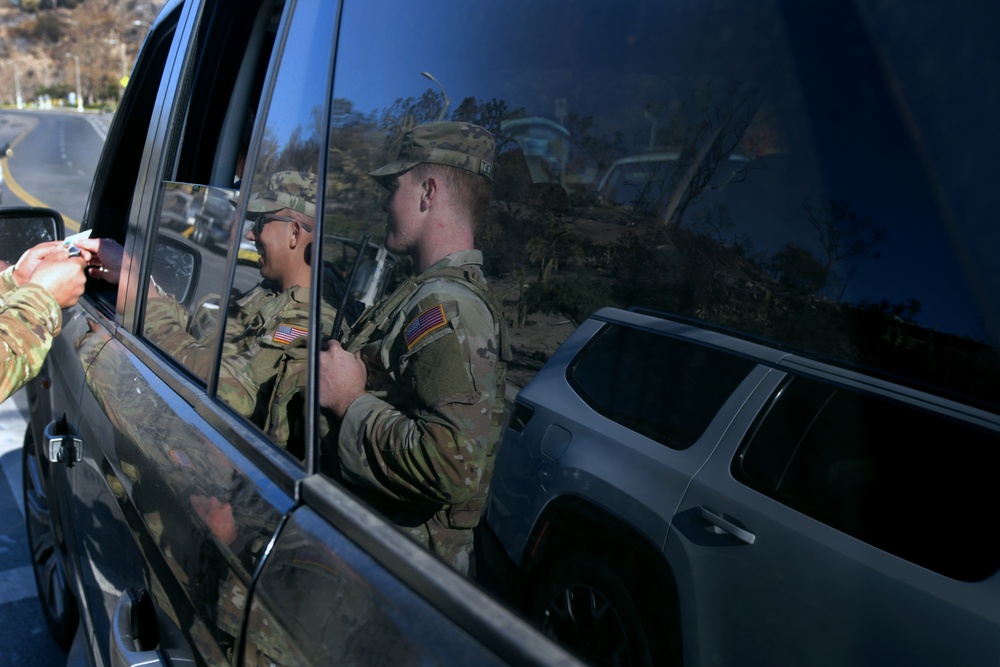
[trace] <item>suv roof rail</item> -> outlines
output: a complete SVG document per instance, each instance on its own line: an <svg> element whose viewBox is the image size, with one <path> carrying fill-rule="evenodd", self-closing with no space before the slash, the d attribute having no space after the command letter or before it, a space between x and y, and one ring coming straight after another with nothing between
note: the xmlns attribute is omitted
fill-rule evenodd
<svg viewBox="0 0 1000 667"><path fill-rule="evenodd" d="M961 392L956 389L914 377L819 353L803 348L694 318L640 306L632 306L627 309L629 312L684 324L779 350L813 362L822 363L840 369L861 374L970 406L982 409L1000 415L1000 399L992 399Z"/></svg>

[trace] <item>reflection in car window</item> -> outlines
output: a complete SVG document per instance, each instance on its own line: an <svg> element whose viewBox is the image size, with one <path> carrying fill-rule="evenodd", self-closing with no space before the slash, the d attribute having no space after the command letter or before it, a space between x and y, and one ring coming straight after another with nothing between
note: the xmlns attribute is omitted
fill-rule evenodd
<svg viewBox="0 0 1000 667"><path fill-rule="evenodd" d="M588 5L568 18L564 5L546 2L430 7L448 40L426 40L411 29L418 10L382 0L344 7L335 81L330 183L344 224L362 230L381 222L377 192L364 174L379 164L408 126L441 117L486 125L498 138L494 216L478 230L489 273L504 293L523 360L510 376L522 385L568 332L564 322L579 322L599 306L643 306L719 324L836 359L868 365L998 404L1000 376L968 277L986 266L959 266L948 227L927 193L931 191L887 91L876 56L852 15L832 10L820 39L825 44L851 43L853 48L830 48L836 62L813 57L813 44L803 39L816 25L778 3L678 2L642 5L642 15L611 5ZM953 356L948 369L936 364L943 346ZM835 67L839 90L834 99L826 82ZM974 372L984 362L993 372Z"/></svg>
<svg viewBox="0 0 1000 667"><path fill-rule="evenodd" d="M268 91L270 104L257 118L264 125L256 154L247 158L253 172L240 183L247 196L246 218L239 232L235 283L239 292L229 306L226 328L236 336L223 347L223 363L242 367L236 378L219 377L218 396L301 460L304 456L304 396L311 303L312 261L317 224L317 204L320 193L319 160L325 134L321 120L326 100L325 86L315 84L326 74L322 64L329 62L332 45L328 31L318 28L331 22L335 13L320 3L299 6L283 43L285 50L273 75L273 88ZM302 63L317 63L315 71Z"/></svg>
<svg viewBox="0 0 1000 667"><path fill-rule="evenodd" d="M610 326L583 350L568 370L569 380L591 407L608 417L673 449L684 449L695 442L724 403L753 367L753 362L724 352L627 327Z"/></svg>
<svg viewBox="0 0 1000 667"><path fill-rule="evenodd" d="M1000 462L1000 441L995 434L903 405L796 377L783 391L745 449L741 462L734 470L737 478L813 517L884 550L945 575L965 581L980 581L1000 569L1000 552L994 539L979 528L979 518L967 508L992 506L996 501L992 478ZM939 531L934 539L927 539L927 526Z"/></svg>

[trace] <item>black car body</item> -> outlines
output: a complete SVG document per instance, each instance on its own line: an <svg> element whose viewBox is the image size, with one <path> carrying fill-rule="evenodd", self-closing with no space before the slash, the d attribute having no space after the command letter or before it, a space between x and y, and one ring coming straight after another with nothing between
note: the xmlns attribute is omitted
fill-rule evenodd
<svg viewBox="0 0 1000 667"><path fill-rule="evenodd" d="M326 314L355 300L370 304L408 269L380 251L385 193L366 174L393 159L403 136L413 125L445 119L483 124L497 139L493 206L478 224L476 239L511 326L510 399L551 358L572 329L601 307L654 309L801 350L803 357L861 366L870 374L994 416L1000 413L1000 279L992 177L997 151L998 4L854 0L808 3L785 0L677 0L460 2L453 0L170 0L147 36L106 141L81 228L122 244L126 257L118 286L92 279L80 304L68 310L42 376L29 388L32 414L23 452L29 532L41 599L54 634L92 664L565 664L574 660L522 618L522 597L494 583L481 562L476 582L465 581L403 536L343 482L316 387L320 346L336 327ZM235 298L261 283L268 253L247 244L249 200L280 171L310 172L318 180L316 230L308 331L299 327L294 423L283 432L241 414L226 396L227 324ZM157 288L173 296L179 311L198 313L207 363L194 365L157 343L150 296ZM684 616L662 655L716 665L712 637L726 629ZM669 178L626 178L626 202L593 194L615 162L637 163L669 155ZM196 194L218 204L214 249L194 242L188 213ZM755 634L754 650L724 657L740 664L773 664L781 646ZM573 650L591 659L607 649L600 634L584 630L567 640ZM866 641L864 621L845 613L831 622L845 639ZM604 547L624 554L633 534L589 531ZM584 583L601 567L586 557L563 571ZM603 442L612 461L632 430ZM651 618L662 609L646 599L632 616ZM639 377L663 372L640 362L631 368ZM507 525L534 526L527 513ZM638 650L633 665L652 662Z"/></svg>
<svg viewBox="0 0 1000 667"><path fill-rule="evenodd" d="M246 106L259 103L263 119L274 87L297 86L278 65L282 45L308 35L320 60L308 63L321 83L332 55L337 3L168 2L148 36L107 140L83 224L97 238L113 238L125 247L125 263L118 287L94 280L79 305L69 309L41 376L28 388L31 412L23 463L28 530L39 593L50 629L62 645L73 643L70 662L91 665L202 664L548 664L572 660L496 602L415 545L332 482L316 473L315 450L297 455L273 446L261 431L211 397L214 385L192 374L144 337L141 282L149 275L182 306L214 305L206 296L259 282L256 257L249 266L233 233L233 162ZM361 235L332 237L323 254L323 269L345 276L357 265L368 300L383 290L392 265L375 243L361 245ZM196 246L175 223L177 192L225 232L207 234L226 252ZM54 213L6 211L3 224L45 226L51 239ZM306 63L288 55L284 64L304 72ZM321 84L312 96L322 105L327 89ZM222 202L221 212L207 210L210 202Z"/></svg>

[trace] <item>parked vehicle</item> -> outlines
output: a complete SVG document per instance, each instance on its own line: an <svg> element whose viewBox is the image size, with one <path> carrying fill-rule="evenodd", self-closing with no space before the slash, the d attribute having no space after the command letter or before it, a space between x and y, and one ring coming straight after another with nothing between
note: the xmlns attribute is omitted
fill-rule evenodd
<svg viewBox="0 0 1000 667"><path fill-rule="evenodd" d="M79 305L69 309L41 376L28 387L31 416L23 447L24 492L29 541L43 615L74 665L365 664L576 664L574 660L516 616L385 522L328 476L318 475L319 438L291 438L281 447L255 417L244 417L216 393L218 370L209 375L173 356L147 321L149 294L160 292L179 310L195 313L182 335L201 327L199 341L214 341L232 311L229 299L263 281L261 258L248 252L242 234L247 198L263 191L275 170L322 173L327 137L310 115L328 106L325 63L333 63L338 3L308 3L168 1L146 39L100 159L82 228L124 245L124 262L119 284L93 279ZM322 293L331 306L345 306L344 281L354 272L353 296L370 303L386 289L393 262L366 234L329 224L317 214L315 279L336 283L342 294ZM62 220L55 211L20 208L0 212L0 229L13 259L43 235L63 234ZM248 107L258 110L248 170L238 193L230 185ZM204 224L192 240L184 223L191 213ZM332 322L321 322L315 330L329 332ZM219 353L207 342L203 354ZM307 337L314 351L319 336Z"/></svg>
<svg viewBox="0 0 1000 667"><path fill-rule="evenodd" d="M881 665L987 664L995 659L1000 628L1000 550L966 509L992 503L992 477L1000 461L1000 416L873 375L824 362L677 317L604 308L589 318L517 397L496 466L485 528L493 570L504 574L503 587L548 634L597 664L656 664Z"/></svg>

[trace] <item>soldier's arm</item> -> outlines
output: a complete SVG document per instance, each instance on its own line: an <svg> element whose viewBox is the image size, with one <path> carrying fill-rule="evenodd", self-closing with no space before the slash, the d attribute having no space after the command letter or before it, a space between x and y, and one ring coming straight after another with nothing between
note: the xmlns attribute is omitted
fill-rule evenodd
<svg viewBox="0 0 1000 667"><path fill-rule="evenodd" d="M0 378L0 401L4 400L38 373L51 346L53 337L61 330L61 311L58 304L51 294L41 286L30 283L0 296Z"/></svg>
<svg viewBox="0 0 1000 667"><path fill-rule="evenodd" d="M0 297L17 288L17 285L13 277L14 265L9 265L0 275Z"/></svg>
<svg viewBox="0 0 1000 667"><path fill-rule="evenodd" d="M172 296L155 287L150 289L149 296L147 301L144 334L148 339L206 382L215 360L211 350L188 332L189 315L182 305L177 302Z"/></svg>
<svg viewBox="0 0 1000 667"><path fill-rule="evenodd" d="M491 409L496 381L497 350L492 335L492 321L487 310L477 298L456 311L452 304L445 304L447 324L412 349L401 385L414 387L413 400L407 405L394 405L369 393L352 402L343 419L338 447L341 469L347 480L399 499L449 504L461 503L477 495L494 443L490 441Z"/></svg>

